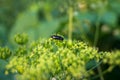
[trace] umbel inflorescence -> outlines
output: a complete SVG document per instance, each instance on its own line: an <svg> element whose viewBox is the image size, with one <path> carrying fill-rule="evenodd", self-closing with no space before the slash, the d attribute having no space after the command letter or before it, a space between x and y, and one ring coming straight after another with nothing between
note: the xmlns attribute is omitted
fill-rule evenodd
<svg viewBox="0 0 120 80"><path fill-rule="evenodd" d="M97 64L101 63L119 65L120 60L117 61L116 64L110 62L113 58L109 56L113 53L103 52L97 52L99 51L95 48L89 46L85 43L78 41L73 41L72 45L68 44L67 40L63 40L61 41L54 39L42 40L36 41L28 45L23 45L24 42L20 42L21 41L25 41L26 44L26 38L22 40L21 38L25 38L19 35L17 39L19 39L17 42L19 41L20 45L22 44L22 46L19 46L15 51L14 50L11 57L10 55L9 61L6 67L6 71L4 71L8 74L15 74L16 77L15 78L19 80L48 80L52 79L61 80L72 80L70 79L77 80L85 80L91 77L91 75L94 75L93 70L95 68L98 66ZM92 67L88 66L90 61L94 61L95 63ZM1 49L0 47L0 51L8 51L9 54L11 54L9 49ZM118 56L120 53L118 52L117 53ZM118 57L114 56L115 59ZM4 59L3 57L0 58ZM7 58L6 56L5 59ZM7 53L6 55L8 55Z"/></svg>

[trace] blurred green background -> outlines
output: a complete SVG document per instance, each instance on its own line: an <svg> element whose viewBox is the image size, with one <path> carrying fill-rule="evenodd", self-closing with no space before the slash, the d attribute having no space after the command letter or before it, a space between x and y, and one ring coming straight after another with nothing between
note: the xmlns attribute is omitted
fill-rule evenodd
<svg viewBox="0 0 120 80"><path fill-rule="evenodd" d="M20 33L24 32L28 34L30 39L29 40L30 43L32 40L36 40L40 38L49 38L52 34L56 34L57 33L63 35L67 40L68 38L68 34L69 8L72 7L73 11L72 10L73 14L72 24L73 22L72 29L72 39L75 40L81 40L87 42L91 45L97 45L98 48L99 46L99 50L103 50L104 51L109 50L120 49L120 4L120 0L63 0L65 1L59 0L55 0L57 1L51 0L4 0L0 0L0 44L1 46L5 46L7 45L12 47L14 43L13 42L13 37L16 33Z"/></svg>
<svg viewBox="0 0 120 80"><path fill-rule="evenodd" d="M40 38L48 38L52 35L55 34L59 34L63 35L65 39L69 39L68 34L69 36L69 24L70 14L69 9L72 8L72 17L73 15L72 22L72 29L71 33L72 37L72 40L78 40L86 42L92 46L96 46L100 51L112 51L118 49L120 49L120 0L0 0L0 46L9 46L10 48L14 48L15 46L14 40L13 38L15 34L20 33L27 33L29 37L29 43ZM118 77L120 69L119 71L118 68L113 71L118 73L114 74L116 76ZM109 80L110 80L110 76L106 76ZM108 75L112 75L114 73L110 74Z"/></svg>

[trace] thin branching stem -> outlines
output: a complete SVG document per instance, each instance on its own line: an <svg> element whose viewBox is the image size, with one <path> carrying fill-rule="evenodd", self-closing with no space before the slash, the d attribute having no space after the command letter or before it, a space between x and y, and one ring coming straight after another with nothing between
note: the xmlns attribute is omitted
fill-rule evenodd
<svg viewBox="0 0 120 80"><path fill-rule="evenodd" d="M69 7L68 11L69 17L68 30L68 36L69 42L71 45L72 41L72 33L73 21L73 8L71 7Z"/></svg>
<svg viewBox="0 0 120 80"><path fill-rule="evenodd" d="M99 21L101 17L99 17L97 23L96 24L96 28L94 40L94 45L93 43L94 47L96 47L99 39L99 34L100 30L99 32L100 28L100 24ZM100 64L97 68L100 79L100 80L104 80L104 78L102 72L102 70Z"/></svg>

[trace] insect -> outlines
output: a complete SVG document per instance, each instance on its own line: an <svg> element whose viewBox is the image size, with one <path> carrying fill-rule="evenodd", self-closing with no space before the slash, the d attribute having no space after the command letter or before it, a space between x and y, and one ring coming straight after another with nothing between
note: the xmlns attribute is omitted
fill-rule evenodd
<svg viewBox="0 0 120 80"><path fill-rule="evenodd" d="M56 40L60 40L63 41L65 39L63 37L56 35L52 35L51 38Z"/></svg>

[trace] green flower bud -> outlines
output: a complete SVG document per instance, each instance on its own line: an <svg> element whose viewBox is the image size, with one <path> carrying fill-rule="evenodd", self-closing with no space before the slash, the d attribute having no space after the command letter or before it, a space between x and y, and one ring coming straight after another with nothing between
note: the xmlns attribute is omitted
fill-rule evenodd
<svg viewBox="0 0 120 80"><path fill-rule="evenodd" d="M6 59L10 57L12 53L9 48L6 47L2 48L0 46L0 58L2 59Z"/></svg>
<svg viewBox="0 0 120 80"><path fill-rule="evenodd" d="M28 35L24 33L20 34L16 34L14 38L15 42L20 45L23 45L27 43L28 41Z"/></svg>

